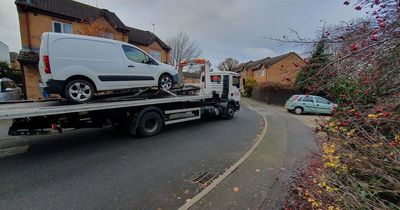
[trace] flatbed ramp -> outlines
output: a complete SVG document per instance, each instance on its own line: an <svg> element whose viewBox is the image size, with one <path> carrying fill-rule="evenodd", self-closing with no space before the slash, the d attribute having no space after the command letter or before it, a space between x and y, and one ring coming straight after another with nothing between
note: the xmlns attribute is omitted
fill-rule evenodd
<svg viewBox="0 0 400 210"><path fill-rule="evenodd" d="M116 109L121 108L126 108L140 106L163 104L181 102L197 102L206 99L212 98L212 95L208 96L202 95L200 96L175 96L164 98L140 99L134 99L126 101L109 101L92 103L72 105L66 105L59 101L41 102L35 102L15 104L4 104L0 105L0 119L13 119L22 118L43 116L83 112L102 110Z"/></svg>

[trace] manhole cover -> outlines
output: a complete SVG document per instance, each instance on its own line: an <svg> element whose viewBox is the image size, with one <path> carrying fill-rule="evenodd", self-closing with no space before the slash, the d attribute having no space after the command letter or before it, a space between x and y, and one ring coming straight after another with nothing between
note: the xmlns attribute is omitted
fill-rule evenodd
<svg viewBox="0 0 400 210"><path fill-rule="evenodd" d="M212 173L207 171L203 171L201 172L192 178L192 182L195 184L197 184L204 188L211 184L214 179L218 177L218 175Z"/></svg>

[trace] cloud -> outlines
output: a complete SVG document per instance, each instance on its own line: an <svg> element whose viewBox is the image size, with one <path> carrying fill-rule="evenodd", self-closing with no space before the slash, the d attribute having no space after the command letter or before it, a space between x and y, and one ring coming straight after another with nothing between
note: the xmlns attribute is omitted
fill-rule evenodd
<svg viewBox="0 0 400 210"><path fill-rule="evenodd" d="M240 60L252 59L285 53L292 50L301 53L302 49L279 44L262 38L266 36L279 37L283 35L289 35L291 28L297 31L303 36L313 38L316 31L322 26L321 19L325 20L329 24L335 24L340 21L352 19L360 15L352 7L344 7L341 2L329 0L303 0L299 1L289 0L217 0L167 0L135 0L79 0L80 2L87 3L115 12L126 25L145 30L154 31L161 39L165 40L180 31L184 31L197 41L202 49L204 57L217 63L228 57L233 57ZM21 46L18 18L14 0L0 0L0 28L4 31L0 32L0 40L6 43L14 50L19 50ZM154 29L152 23L156 24Z"/></svg>
<svg viewBox="0 0 400 210"><path fill-rule="evenodd" d="M273 57L278 55L279 54L267 48L251 48L247 47L249 48L245 48L242 50L243 56L249 60L255 60L267 57Z"/></svg>

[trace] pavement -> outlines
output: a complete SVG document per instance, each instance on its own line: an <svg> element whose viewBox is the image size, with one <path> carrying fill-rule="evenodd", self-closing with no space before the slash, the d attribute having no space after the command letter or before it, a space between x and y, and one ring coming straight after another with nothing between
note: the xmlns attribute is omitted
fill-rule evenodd
<svg viewBox="0 0 400 210"><path fill-rule="evenodd" d="M191 209L205 209L210 210L233 209L280 209L287 193L287 188L295 173L296 169L303 164L306 157L317 150L313 134L313 128L315 125L315 120L320 118L317 116L297 116L288 112L281 107L268 105L248 99L243 99L244 102L249 104L259 113L266 116L267 120L267 132L260 144L248 159L239 166L236 171L223 180L220 184L209 193L191 207Z"/></svg>
<svg viewBox="0 0 400 210"><path fill-rule="evenodd" d="M186 201L201 192L203 187L191 181L193 177L205 171L217 176L223 173L247 152L254 144L254 139L263 127L262 117L243 105L241 111L236 113L235 118L231 120L210 119L178 124L166 127L159 135L149 138L134 138L120 134L112 127L100 129L84 129L67 132L61 135L55 134L47 136L27 137L21 137L11 141L2 140L4 143L17 142L30 147L24 153L0 158L0 209L176 209L183 205Z"/></svg>

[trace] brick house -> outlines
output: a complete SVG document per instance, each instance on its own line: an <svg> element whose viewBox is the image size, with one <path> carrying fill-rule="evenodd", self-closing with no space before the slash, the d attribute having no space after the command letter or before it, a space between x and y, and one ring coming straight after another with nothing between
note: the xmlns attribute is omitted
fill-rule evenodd
<svg viewBox="0 0 400 210"><path fill-rule="evenodd" d="M170 47L166 44L159 38L153 33L148 31L144 31L139 29L129 27L129 43L134 45L140 48L149 54L154 58L161 62L166 63L168 63L170 56Z"/></svg>
<svg viewBox="0 0 400 210"><path fill-rule="evenodd" d="M39 60L38 53L40 48L41 36L44 32L71 33L75 34L102 37L130 43L130 39L137 40L136 36L140 37L147 35L152 37L148 40L157 40L148 44L144 43L138 46L147 52L157 55L157 52L150 51L150 49L159 50L160 58L166 58L160 60L166 62L169 55L169 47L164 44L160 39L153 34L147 34L143 35L130 32L132 28L126 26L118 17L115 13L71 0L15 0L17 8L19 19L22 47L18 60L20 61L25 90L26 99L37 99L42 97L39 88L39 84L40 78L38 70L38 64ZM156 43L160 44L160 48L158 48Z"/></svg>
<svg viewBox="0 0 400 210"><path fill-rule="evenodd" d="M305 63L303 59L294 52L289 53L271 58L269 57L261 59L255 61L251 61L241 64L235 68L235 71L241 74L242 81L242 85L246 83L244 82L249 79L253 79L257 81L257 83L262 83L266 84L271 83L285 85L294 85L295 80L297 74L301 68Z"/></svg>

